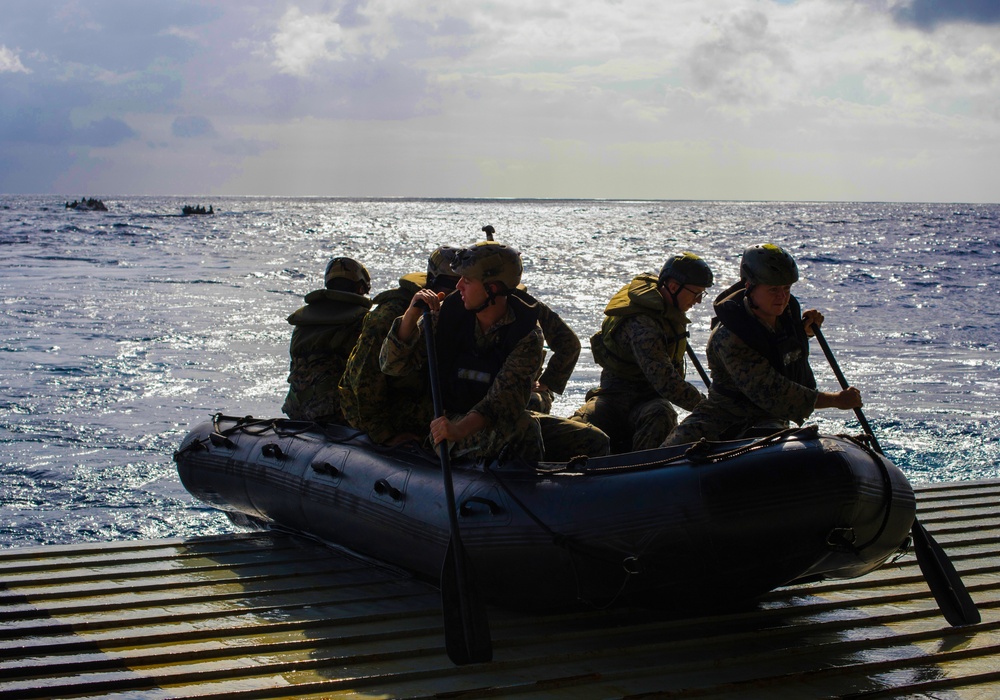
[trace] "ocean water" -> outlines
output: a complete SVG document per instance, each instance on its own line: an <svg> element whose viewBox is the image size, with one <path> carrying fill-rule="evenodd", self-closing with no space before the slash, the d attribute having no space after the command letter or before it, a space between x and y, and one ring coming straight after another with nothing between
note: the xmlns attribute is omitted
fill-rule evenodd
<svg viewBox="0 0 1000 700"><path fill-rule="evenodd" d="M604 305L618 287L638 272L658 270L669 253L688 249L708 259L721 286L735 280L740 252L750 244L771 241L787 248L799 262L802 279L793 290L804 306L825 313L824 332L850 382L863 390L866 414L887 453L915 483L1000 477L1000 205L939 204L476 200L354 200L303 198L248 198L104 197L108 213L70 211L59 196L0 196L0 547L215 534L236 530L223 515L192 499L179 483L171 456L189 427L217 412L263 417L279 415L285 392L290 328L285 319L320 282L328 258L344 254L361 260L373 274L373 294L394 285L400 275L425 268L427 254L440 244L465 245L480 239L483 224L496 226L497 238L522 250L528 288L563 316L585 344L574 377L552 412L568 416L599 377L586 340L599 326ZM811 419L827 432L861 432L852 413L823 409ZM692 342L703 361L710 314L708 302L692 309ZM839 388L819 348L812 348L812 362L822 389ZM215 217L180 217L183 204L214 205Z"/></svg>

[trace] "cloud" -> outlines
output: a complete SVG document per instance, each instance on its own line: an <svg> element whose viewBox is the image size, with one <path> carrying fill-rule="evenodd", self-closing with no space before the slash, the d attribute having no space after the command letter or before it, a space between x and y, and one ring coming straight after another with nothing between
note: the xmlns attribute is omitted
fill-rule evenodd
<svg viewBox="0 0 1000 700"><path fill-rule="evenodd" d="M209 138L218 136L212 123L207 117L192 115L190 116L179 116L174 119L171 126L171 131L173 135L182 138Z"/></svg>
<svg viewBox="0 0 1000 700"><path fill-rule="evenodd" d="M325 15L306 16L298 7L290 7L280 21L279 27L271 41L274 53L274 62L280 72L298 76L305 76L316 62L328 60L343 60L340 44L344 34L342 28L332 17Z"/></svg>
<svg viewBox="0 0 1000 700"><path fill-rule="evenodd" d="M19 56L14 51L3 45L0 45L0 73L30 73L31 71L24 67L20 60Z"/></svg>
<svg viewBox="0 0 1000 700"><path fill-rule="evenodd" d="M463 0L244 0L182 0L153 4L121 0L7 1L0 28L0 156L20 154L24 181L43 191L29 152L36 151L49 181L76 191L91 167L99 169L104 191L176 191L186 187L235 193L329 194L587 196L755 196L821 196L825 182L832 196L893 197L871 166L940 184L955 192L961 179L933 166L961 155L984 164L1000 142L1000 20L1000 2L929 2L925 0L628 0L505 0L501 3ZM192 181L192 158L203 164Z"/></svg>
<svg viewBox="0 0 1000 700"><path fill-rule="evenodd" d="M988 25L1000 24L1000 3L996 0L909 0L911 1L893 10L893 15L900 23L912 25L925 30L933 29L941 24L960 22Z"/></svg>
<svg viewBox="0 0 1000 700"><path fill-rule="evenodd" d="M136 137L137 133L122 120L110 117L105 117L99 120L90 123L74 132L73 141L77 143L89 146L108 148L119 144L128 139Z"/></svg>
<svg viewBox="0 0 1000 700"><path fill-rule="evenodd" d="M785 86L795 79L793 67L788 57L783 38L770 30L768 18L762 11L746 9L716 20L714 35L693 46L688 61L696 89L711 93L729 109L736 109L745 105L764 106L783 95Z"/></svg>

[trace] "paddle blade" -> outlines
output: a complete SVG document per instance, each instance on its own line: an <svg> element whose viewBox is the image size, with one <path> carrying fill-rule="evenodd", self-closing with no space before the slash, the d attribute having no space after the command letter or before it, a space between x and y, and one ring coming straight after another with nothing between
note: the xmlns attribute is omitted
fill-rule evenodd
<svg viewBox="0 0 1000 700"><path fill-rule="evenodd" d="M915 520L911 530L918 564L938 605L949 624L956 626L976 624L980 622L981 616L959 575L947 555L922 524Z"/></svg>
<svg viewBox="0 0 1000 700"><path fill-rule="evenodd" d="M443 564L440 584L441 592L447 654L454 664L484 663L492 660L492 644L488 617L485 606L480 600L470 573L462 546L451 538Z"/></svg>

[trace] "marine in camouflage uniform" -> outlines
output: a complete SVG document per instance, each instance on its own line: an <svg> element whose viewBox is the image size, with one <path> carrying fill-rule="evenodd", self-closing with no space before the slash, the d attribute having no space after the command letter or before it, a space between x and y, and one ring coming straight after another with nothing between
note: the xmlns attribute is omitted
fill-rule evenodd
<svg viewBox="0 0 1000 700"><path fill-rule="evenodd" d="M672 403L691 411L706 397L685 379L684 357L687 345L687 327L690 322L684 312L700 301L705 289L713 284L712 271L699 256L686 252L669 259L658 276L647 274L639 275L617 292L606 307L601 330L590 339L595 361L602 366L600 387L589 392L586 403L574 413L573 419L597 426L610 436L612 452L617 453L658 447L677 424L677 415Z"/></svg>
<svg viewBox="0 0 1000 700"><path fill-rule="evenodd" d="M552 353L534 385L528 408L533 411L546 414L550 413L555 393L562 394L573 372L581 350L581 344L578 337L556 312L524 291L525 296L535 303L538 313L538 322L542 330L545 344Z"/></svg>
<svg viewBox="0 0 1000 700"><path fill-rule="evenodd" d="M328 263L325 275L325 288L313 291L305 296L305 305L291 314L287 320L294 327L289 350L290 357L289 390L281 410L291 419L331 423L345 423L341 409L338 385L349 356L361 332L363 322L372 302L365 294L370 290L370 276L362 264L348 258L335 258Z"/></svg>
<svg viewBox="0 0 1000 700"><path fill-rule="evenodd" d="M808 334L811 323L822 324L822 315L814 309L802 314L799 302L788 291L799 276L793 258L777 246L766 244L746 249L741 264L741 281L719 296L714 306L716 312L707 352L712 381L707 400L699 405L666 439L664 446L693 442L703 438L714 441L777 431L793 422L801 425L816 408L830 407L849 408L860 406L860 393L853 388L831 393L818 391L813 373L808 361Z"/></svg>
<svg viewBox="0 0 1000 700"><path fill-rule="evenodd" d="M594 425L550 415L555 393L562 394L571 376L581 349L580 341L574 331L549 307L528 294L522 287L515 293L535 306L544 341L552 352L548 362L533 386L528 405L529 410L540 424L543 440L545 461L564 462L579 456L598 457L610 454L610 441L606 434Z"/></svg>
<svg viewBox="0 0 1000 700"><path fill-rule="evenodd" d="M411 273L400 278L398 288L382 292L373 299L375 306L367 315L358 341L348 360L340 385L342 407L347 421L352 427L367 432L373 441L382 444L392 444L408 438L421 439L434 415L426 372L413 372L403 376L393 376L382 372L379 362L381 348L394 320L405 312L417 291L427 287L436 292L451 292L458 278L449 267L459 249L443 245L429 256L427 273Z"/></svg>
<svg viewBox="0 0 1000 700"><path fill-rule="evenodd" d="M433 412L425 379L421 374L394 377L383 373L379 365L379 353L393 321L405 311L416 292L426 286L426 275L422 273L411 273L400 278L398 288L382 292L373 299L373 307L366 317L357 342L347 362L339 387L342 409L348 424L357 429L367 432L375 443L386 444L407 433L422 435L433 416Z"/></svg>
<svg viewBox="0 0 1000 700"><path fill-rule="evenodd" d="M598 427L589 424L550 415L555 393L563 394L577 362L581 348L579 338L555 311L529 294L523 284L514 293L536 308L545 344L551 352L551 356L534 382L528 405L528 409L541 426L545 461L564 462L580 456L597 457L607 455L610 451L609 438ZM487 237L487 241L493 241L495 230L493 226L487 225L482 228Z"/></svg>
<svg viewBox="0 0 1000 700"><path fill-rule="evenodd" d="M461 253L453 268L463 277L458 294L452 294L441 303L430 290L419 291L406 313L394 321L381 350L380 364L383 372L396 376L426 371L426 347L423 337L423 316L416 302L421 301L440 311L435 319L435 339L440 367L439 376L447 421L439 418L433 422L447 431L474 424L477 428L457 440L451 440L450 451L455 456L468 455L483 462L495 459L504 449L528 461L538 461L543 456L539 423L526 409L533 382L542 363L542 333L537 324L537 312L524 301L509 295L520 281L521 267L519 254L512 248L495 242L482 242ZM466 280L478 281L488 296L481 306L468 309L464 298ZM480 318L493 319L484 330Z"/></svg>

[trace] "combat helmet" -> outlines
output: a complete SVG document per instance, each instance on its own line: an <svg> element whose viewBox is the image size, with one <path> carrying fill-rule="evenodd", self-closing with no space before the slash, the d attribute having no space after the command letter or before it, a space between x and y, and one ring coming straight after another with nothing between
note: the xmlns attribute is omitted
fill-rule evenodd
<svg viewBox="0 0 1000 700"><path fill-rule="evenodd" d="M685 251L669 259L660 270L658 281L661 286L666 284L668 278L676 280L682 286L689 285L697 287L712 287L714 280L713 272L705 261L695 254Z"/></svg>
<svg viewBox="0 0 1000 700"><path fill-rule="evenodd" d="M741 279L754 285L761 284L765 285L782 286L790 285L796 282L799 278L797 266L793 258L782 248L774 244L768 243L756 245L745 250L743 254L740 266Z"/></svg>
<svg viewBox="0 0 1000 700"><path fill-rule="evenodd" d="M444 245L432 252L428 259L427 272L427 281L426 286L429 288L434 287L441 277L450 278L457 278L458 275L452 267L453 262L461 251L461 249L446 245ZM452 283L451 287L455 287Z"/></svg>
<svg viewBox="0 0 1000 700"><path fill-rule="evenodd" d="M326 268L324 279L325 286L330 290L337 279L344 279L363 284L363 295L371 290L371 280L369 272L362 264L350 258L344 257L337 257L330 260Z"/></svg>
<svg viewBox="0 0 1000 700"><path fill-rule="evenodd" d="M505 293L515 289L520 282L523 268L519 252L511 246L493 241L481 241L459 252L452 264L452 269L456 274L488 284L499 283L503 286L499 293Z"/></svg>

